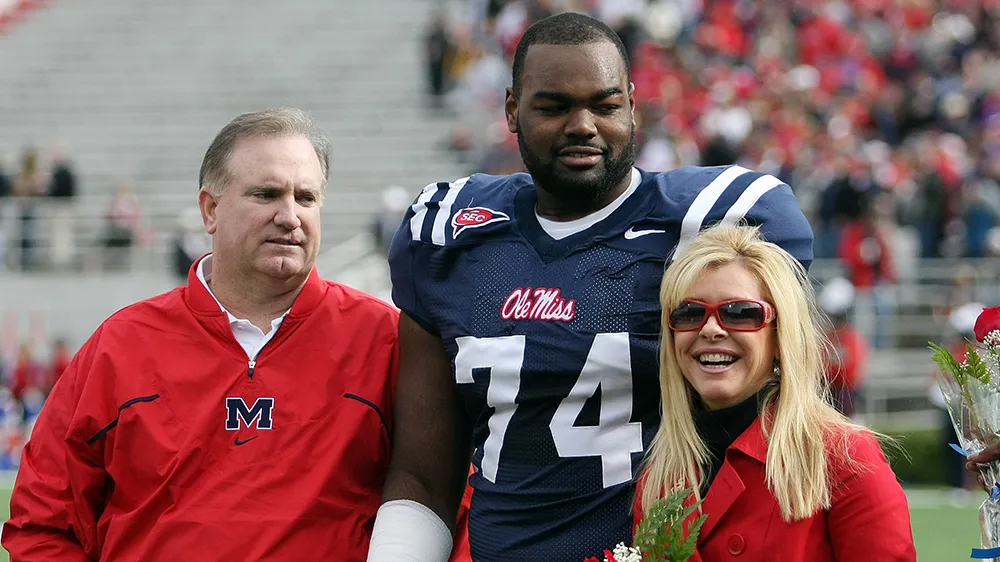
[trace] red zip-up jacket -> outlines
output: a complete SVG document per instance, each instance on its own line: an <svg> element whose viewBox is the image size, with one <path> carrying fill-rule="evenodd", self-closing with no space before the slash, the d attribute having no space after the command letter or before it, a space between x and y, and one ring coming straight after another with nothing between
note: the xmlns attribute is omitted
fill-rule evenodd
<svg viewBox="0 0 1000 562"><path fill-rule="evenodd" d="M11 561L289 561L312 560L364 561L388 463L393 394L398 359L396 310L373 297L319 278L314 270L274 337L251 362L235 339L226 315L195 274L192 268L187 286L125 308L104 322L77 354L52 391L25 448L11 501L11 518L3 528L2 543L11 553Z"/></svg>

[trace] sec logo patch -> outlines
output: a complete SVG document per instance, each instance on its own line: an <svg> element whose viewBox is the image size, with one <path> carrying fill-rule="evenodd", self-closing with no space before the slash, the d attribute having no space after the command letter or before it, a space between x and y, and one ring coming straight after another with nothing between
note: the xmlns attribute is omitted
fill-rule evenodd
<svg viewBox="0 0 1000 562"><path fill-rule="evenodd" d="M452 218L451 224L453 227L453 240L462 232L469 229L482 227L491 224L510 220L509 216L502 212L482 207L464 208L456 212Z"/></svg>

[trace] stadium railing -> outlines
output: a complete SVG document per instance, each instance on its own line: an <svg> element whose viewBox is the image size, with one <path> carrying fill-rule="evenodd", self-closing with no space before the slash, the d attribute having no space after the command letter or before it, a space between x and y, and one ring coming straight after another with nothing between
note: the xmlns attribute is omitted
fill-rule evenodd
<svg viewBox="0 0 1000 562"><path fill-rule="evenodd" d="M873 351L868 364L868 375L861 393L858 409L859 416L866 424L883 429L926 429L937 428L940 424L940 410L930 402L930 396L934 379L934 365L930 359L931 353L925 349L892 349Z"/></svg>
<svg viewBox="0 0 1000 562"><path fill-rule="evenodd" d="M15 272L30 269L32 273L78 271L91 273L106 270L107 204L99 202L89 203L82 201L64 202L50 198L24 199L0 198L0 271ZM113 269L145 273L163 273L171 270L173 263L174 241L181 231L181 217L175 213L159 213L154 209L147 211L143 209L133 244L127 250L127 266ZM346 263L359 260L375 251L369 235L360 235L343 241L323 241L321 256L331 254L324 263L329 263L331 274ZM68 239L58 240L60 228L68 228ZM22 258L25 251L32 252L27 264ZM335 218L332 212L323 218L328 222ZM29 245L23 244L27 229ZM30 219L24 220L26 210L30 215ZM68 245L57 249L58 244Z"/></svg>
<svg viewBox="0 0 1000 562"><path fill-rule="evenodd" d="M100 270L105 243L107 205L88 205L80 201L66 202L48 198L17 199L7 198L0 201L0 265L6 271L26 269L41 271L60 268L74 270ZM160 233L151 228L152 221L163 222L176 219L144 213L140 218L135 240L129 250L128 269L150 271L166 270L169 265L169 233ZM68 244L63 251L70 252L63 263L53 263L57 244ZM22 253L31 251L30 262L25 268ZM67 230L65 240L58 241L60 227Z"/></svg>

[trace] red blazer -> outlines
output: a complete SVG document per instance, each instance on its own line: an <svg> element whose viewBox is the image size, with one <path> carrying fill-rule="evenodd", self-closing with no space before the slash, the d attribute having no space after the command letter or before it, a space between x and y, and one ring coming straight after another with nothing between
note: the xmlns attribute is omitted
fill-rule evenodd
<svg viewBox="0 0 1000 562"><path fill-rule="evenodd" d="M758 419L727 449L725 461L704 499L701 510L709 515L698 537L698 552L689 562L729 560L772 562L914 562L916 558L906 497L875 439L869 434L860 434L853 441L850 453L853 458L868 469L859 474L840 466L831 466L833 493L831 508L806 519L788 523L783 520L776 500L767 487L765 480L765 463L767 447ZM641 506L636 502L636 522L641 516Z"/></svg>

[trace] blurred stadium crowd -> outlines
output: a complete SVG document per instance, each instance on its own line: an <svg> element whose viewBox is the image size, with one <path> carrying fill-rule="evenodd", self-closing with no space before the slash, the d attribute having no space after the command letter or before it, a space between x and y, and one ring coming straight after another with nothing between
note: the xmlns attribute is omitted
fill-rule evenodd
<svg viewBox="0 0 1000 562"><path fill-rule="evenodd" d="M503 92L509 81L509 65L520 33L536 19L567 8L589 11L614 26L630 49L636 94L640 167L656 171L683 165L739 164L776 175L791 185L817 231L817 258L841 257L850 264L854 283L862 287L893 279L893 253L927 257L1000 256L1000 158L1000 6L993 0L693 1L689 0L473 0L475 19L458 21L441 13L426 35L427 77L432 98L457 116L451 144L472 170L502 173L520 169L516 138L507 132L502 113Z"/></svg>
<svg viewBox="0 0 1000 562"><path fill-rule="evenodd" d="M38 350L28 343L22 343L12 358L0 357L0 379L3 383L0 387L0 470L15 470L19 464L21 450L28 437L49 392L72 358L72 352L65 340L55 339L51 350Z"/></svg>

